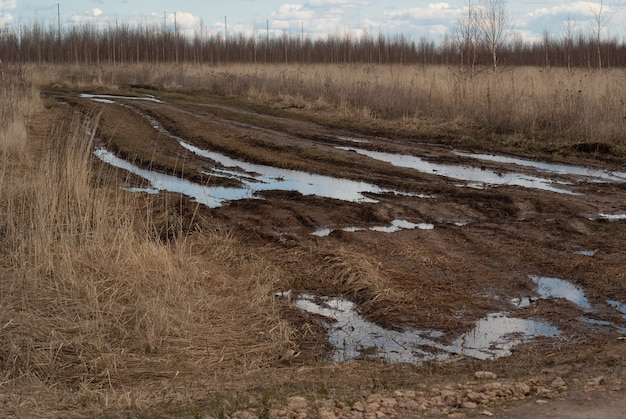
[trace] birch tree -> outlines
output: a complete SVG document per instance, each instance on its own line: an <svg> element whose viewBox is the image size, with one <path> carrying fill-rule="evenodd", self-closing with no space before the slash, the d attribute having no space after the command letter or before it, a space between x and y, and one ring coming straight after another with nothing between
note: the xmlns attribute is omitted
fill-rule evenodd
<svg viewBox="0 0 626 419"><path fill-rule="evenodd" d="M476 7L471 0L467 0L464 12L455 23L453 30L454 36L459 48L461 67L467 66L472 77L475 72L475 67L477 60L477 54L479 38L479 31L476 13Z"/></svg>
<svg viewBox="0 0 626 419"><path fill-rule="evenodd" d="M477 25L483 42L490 54L493 73L497 72L500 54L509 41L512 33L512 20L507 10L503 0L481 0L476 12Z"/></svg>

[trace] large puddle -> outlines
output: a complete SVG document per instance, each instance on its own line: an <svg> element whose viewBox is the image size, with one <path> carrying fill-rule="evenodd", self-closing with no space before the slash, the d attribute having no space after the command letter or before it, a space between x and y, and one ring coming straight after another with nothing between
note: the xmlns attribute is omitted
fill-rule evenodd
<svg viewBox="0 0 626 419"><path fill-rule="evenodd" d="M135 189L147 192L160 191L165 191L183 194L202 204L212 207L218 207L228 201L257 198L256 192L274 190L298 191L304 195L310 195L356 202L378 202L363 193L380 193L389 192L367 183L329 177L290 170L280 169L241 162L238 167L256 171L253 173L243 173L237 170L216 170L210 174L219 177L235 178L241 182L242 187L223 187L202 185L185 179L141 168L127 161L116 156L105 148L99 148L93 152L101 160L111 165L128 171L150 182L150 189ZM214 158L227 164L237 165L236 161L219 153L207 152L206 157Z"/></svg>
<svg viewBox="0 0 626 419"><path fill-rule="evenodd" d="M586 178L585 181L592 182L626 182L626 172L612 171L572 165L540 162L507 156L502 156L490 154L485 154L467 153L455 151L456 155L482 160L508 164L513 164L526 167L531 167L548 173Z"/></svg>
<svg viewBox="0 0 626 419"><path fill-rule="evenodd" d="M354 359L383 359L390 362L403 362L416 363L433 360L442 361L458 354L483 360L509 356L515 347L538 337L553 338L561 334L560 329L545 322L528 319L517 318L506 312L492 313L485 318L478 320L472 330L459 336L450 343L443 332L432 330L419 330L415 329L404 331L386 329L363 318L358 312L354 303L341 297L336 296L330 297L303 293L294 298L294 304L302 310L324 317L328 327L328 339L335 349L332 360L338 362ZM584 290L569 281L563 279L528 275L535 284L538 297L513 298L509 301L517 309L528 307L540 300L555 300L564 299L574 304L586 314L579 316L578 321L588 327L603 328L608 331L626 333L626 329L612 321L589 317L596 314L592 305L585 295ZM609 307L619 312L626 322L626 304L613 299L606 301L606 306L597 308L601 308L600 312ZM284 296L284 292L276 296Z"/></svg>
<svg viewBox="0 0 626 419"><path fill-rule="evenodd" d="M505 313L494 313L477 322L474 329L460 336L451 343L445 343L445 333L432 330L426 331L420 330L398 331L386 329L368 321L358 314L353 303L340 297L322 297L309 294L300 294L294 301L296 306L308 312L326 317L328 325L328 340L335 348L332 358L337 362L355 359L384 359L390 362L402 362L417 363L432 360L442 361L456 355L463 355L483 360L499 358L510 355L514 347L540 336L551 337L559 335L560 331L556 327L537 321L510 317Z"/></svg>
<svg viewBox="0 0 626 419"><path fill-rule="evenodd" d="M392 192L368 183L320 175L288 169L284 169L250 163L232 158L223 154L198 148L180 139L179 144L186 149L200 156L215 161L229 169L225 170L218 169L206 174L214 176L224 176L238 179L246 188L255 192L273 190L297 191L305 195L312 195L356 202L377 202L376 200L366 197L363 193L381 193Z"/></svg>
<svg viewBox="0 0 626 419"><path fill-rule="evenodd" d="M467 186L481 188L493 186L511 185L538 189L571 195L576 193L554 185L565 185L569 183L519 173L495 171L477 167L434 163L415 156L373 151L364 149L349 147L336 147L346 151L353 151L377 160L384 161L396 166L410 168L423 173L438 175L467 182Z"/></svg>

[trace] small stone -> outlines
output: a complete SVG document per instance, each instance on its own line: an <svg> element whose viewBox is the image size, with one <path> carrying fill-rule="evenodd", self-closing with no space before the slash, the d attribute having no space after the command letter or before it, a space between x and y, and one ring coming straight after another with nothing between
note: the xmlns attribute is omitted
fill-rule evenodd
<svg viewBox="0 0 626 419"><path fill-rule="evenodd" d="M308 408L309 404L307 400L303 397L298 396L294 396L287 399L287 408L291 411L297 412L298 411L305 410Z"/></svg>
<svg viewBox="0 0 626 419"><path fill-rule="evenodd" d="M335 419L337 418L334 412L324 409L323 409L318 412L318 419Z"/></svg>
<svg viewBox="0 0 626 419"><path fill-rule="evenodd" d="M558 389L565 389L567 388L567 384L566 383L561 377L557 377L556 380L555 378L551 384L551 387Z"/></svg>
<svg viewBox="0 0 626 419"><path fill-rule="evenodd" d="M354 403L352 407L352 410L360 412L364 412L365 411L365 407L363 403L364 402L358 401Z"/></svg>
<svg viewBox="0 0 626 419"><path fill-rule="evenodd" d="M498 377L495 373L487 371L476 371L473 376L477 379L481 379L494 380L498 378Z"/></svg>
<svg viewBox="0 0 626 419"><path fill-rule="evenodd" d="M462 404L462 405L463 408L468 409L475 409L477 408L477 404L473 402L467 401Z"/></svg>
<svg viewBox="0 0 626 419"><path fill-rule="evenodd" d="M529 395L531 391L531 387L528 384L524 383L518 383L514 384L512 389L514 394L519 397Z"/></svg>
<svg viewBox="0 0 626 419"><path fill-rule="evenodd" d="M485 410L484 410L479 413L483 416L492 417L495 415L492 412Z"/></svg>
<svg viewBox="0 0 626 419"><path fill-rule="evenodd" d="M537 402L535 403L542 405L544 405L550 403L546 400L540 399L535 401Z"/></svg>
<svg viewBox="0 0 626 419"><path fill-rule="evenodd" d="M604 376L599 376L601 377L598 377L588 380L586 384L588 386L600 386L604 384L605 383L605 379Z"/></svg>

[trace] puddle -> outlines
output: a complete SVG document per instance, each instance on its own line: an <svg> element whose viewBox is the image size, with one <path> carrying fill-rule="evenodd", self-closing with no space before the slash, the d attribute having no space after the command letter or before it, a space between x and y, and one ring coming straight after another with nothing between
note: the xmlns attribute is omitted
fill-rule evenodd
<svg viewBox="0 0 626 419"><path fill-rule="evenodd" d="M576 251L575 254L591 257L595 256L595 255L597 252L597 250L578 250L580 251Z"/></svg>
<svg viewBox="0 0 626 419"><path fill-rule="evenodd" d="M106 103L115 103L115 100L135 100L148 101L158 103L163 103L163 101L152 96L120 96L112 95L90 94L83 93L78 95L80 96L78 97L90 99L97 102Z"/></svg>
<svg viewBox="0 0 626 419"><path fill-rule="evenodd" d="M323 197L355 202L379 202L366 196L362 193L387 193L392 191L382 189L375 185L368 183L292 170L250 163L232 158L219 153L201 149L179 139L179 144L186 149L202 157L216 161L230 169L218 169L208 173L215 176L223 176L225 172L229 178L237 178L246 188L255 192L273 190L297 191L305 195L315 195Z"/></svg>
<svg viewBox="0 0 626 419"><path fill-rule="evenodd" d="M591 306L582 289L570 282L562 279L557 278L541 277L533 275L529 275L530 279L537 284L538 289L537 290L542 299L550 299L563 298L575 304L585 310L589 310Z"/></svg>
<svg viewBox="0 0 626 419"><path fill-rule="evenodd" d="M393 221L390 226L376 226L367 228L363 227L347 227L334 229L332 228L322 228L310 234L321 237L328 237L334 230L339 230L347 232L353 232L370 230L378 232L391 233L397 232L406 229L434 230L434 225L429 223L420 223L416 224L405 220L398 219Z"/></svg>
<svg viewBox="0 0 626 419"><path fill-rule="evenodd" d="M336 147L339 149L347 151L353 151L377 160L384 161L400 167L412 168L420 172L448 177L453 179L460 180L467 182L466 186L478 188L508 185L525 187L566 194L578 195L572 191L554 186L554 184L561 184L565 185L568 183L518 173L506 172L497 172L490 170L486 170L476 167L443 164L430 162L415 156L394 154L349 147Z"/></svg>
<svg viewBox="0 0 626 419"><path fill-rule="evenodd" d="M613 322L585 317L581 317L580 320L584 323L589 324L594 326L598 326L617 327Z"/></svg>
<svg viewBox="0 0 626 419"><path fill-rule="evenodd" d="M118 157L109 151L103 148L94 150L94 154L103 161L115 167L123 169L143 178L150 183L151 187L147 189L138 188L137 190L149 193L154 193L154 191L165 191L183 194L191 198L195 201L210 207L217 207L221 205L226 201L250 198L254 198L252 190L240 188L212 187L205 186L177 177L141 168Z"/></svg>
<svg viewBox="0 0 626 419"><path fill-rule="evenodd" d="M508 317L502 313L492 313L487 318L478 321L474 330L467 333L458 338L452 345L458 349L458 353L483 360L504 357L510 355L514 347L539 336L552 337L559 335L561 330L553 326L533 320Z"/></svg>
<svg viewBox="0 0 626 419"><path fill-rule="evenodd" d="M433 230L435 225L428 223L420 223L416 224L405 220L393 220L391 226L380 226L371 227L370 230L380 232L389 233L393 233L405 229Z"/></svg>
<svg viewBox="0 0 626 419"><path fill-rule="evenodd" d="M626 318L626 304L620 302L616 300L607 300L607 304L618 311Z"/></svg>
<svg viewBox="0 0 626 419"><path fill-rule="evenodd" d="M464 334L448 345L436 341L446 336L441 332L432 330L428 331L413 330L407 331L397 331L385 329L362 318L356 311L354 303L339 297L322 297L309 294L300 294L294 301L296 306L308 312L326 317L329 323L328 335L329 341L335 348L333 355L333 361L339 362L357 358L365 358L384 359L390 362L404 362L417 363L430 360L444 360L454 355L460 354L480 359L492 359L510 355L513 348L521 343L540 336L552 337L561 334L558 328L532 320L512 318L503 313L496 313L478 321L474 330Z"/></svg>
<svg viewBox="0 0 626 419"><path fill-rule="evenodd" d="M612 171L565 164L560 164L540 162L512 157L487 154L478 154L455 151L454 154L459 156L468 157L481 160L503 163L535 168L543 171L560 175L566 175L589 178L588 181L605 182L626 182L626 172Z"/></svg>
<svg viewBox="0 0 626 419"><path fill-rule="evenodd" d="M290 171L268 167L264 175L246 175L233 171L231 175L241 181L243 188L207 186L198 184L185 179L141 168L118 157L103 147L94 151L95 155L103 161L116 167L126 170L147 180L150 184L150 188L144 189L140 188L135 190L151 193L158 191L166 191L183 194L202 204L212 207L218 207L228 201L258 198L254 194L259 191L276 190L296 190L303 194L311 194L319 196L357 202L378 202L361 194L365 192L381 193L385 191L373 185L348 180L308 174L303 172ZM262 166L241 163L248 168L258 168ZM278 177L274 178L267 175L271 173L280 176L292 176L289 178ZM234 160L224 156L224 161L229 162Z"/></svg>
<svg viewBox="0 0 626 419"><path fill-rule="evenodd" d="M533 303L537 300L536 299L531 297L515 297L510 300L509 300L511 304L518 308L523 308L528 307Z"/></svg>
<svg viewBox="0 0 626 419"><path fill-rule="evenodd" d="M626 214L614 214L600 213L595 216L591 217L588 218L593 221L597 220L613 222L614 221L626 220Z"/></svg>

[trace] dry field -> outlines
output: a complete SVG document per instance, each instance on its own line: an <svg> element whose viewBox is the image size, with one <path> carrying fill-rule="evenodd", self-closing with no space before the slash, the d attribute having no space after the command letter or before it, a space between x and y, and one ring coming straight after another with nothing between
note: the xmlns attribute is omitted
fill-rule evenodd
<svg viewBox="0 0 626 419"><path fill-rule="evenodd" d="M562 377L574 392L599 375L623 401L625 314L610 304L626 303L625 239L626 165L626 90L623 70L584 73L518 68L471 78L452 68L403 66L136 66L108 67L4 67L0 100L0 212L0 412L7 416L222 417L247 409L267 418L295 395L312 400L333 399L350 406L370 394L429 388L468 382L476 370L489 370L512 382L543 382ZM440 332L437 342L446 362L388 363L367 355L377 348L362 348L358 362L332 362L333 349L327 338L328 321L275 294L288 290L320 296L342 296L355 304L361 317L388 330L427 330ZM157 186L146 173L157 172L213 190L253 187L259 166L286 170L272 178L280 182L289 170L354 181L371 188L353 200L267 188L241 199L202 203L198 195ZM483 360L447 348L493 313L508 313L515 318L549 324L561 333L526 341L509 356ZM542 188L494 183L512 171L521 173L522 180L542 183L543 175L534 168L487 160L472 164L496 177L479 188L467 187L463 180L436 174L448 166L471 165L474 157L454 152L513 155L537 162L584 165L614 178L610 181L581 181L578 175L558 173ZM542 296L534 278L563 278L585 293L584 304L568 296ZM437 168L425 173L383 159L388 155L422 157ZM201 152L212 152L253 165L244 172ZM425 226L388 233L376 229L398 220ZM517 406L512 397L485 406L498 414ZM104 152L110 161L124 160L132 169L105 163ZM460 405L450 407L448 413L472 414ZM329 235L311 234L323 228Z"/></svg>

